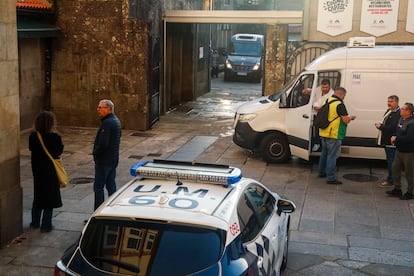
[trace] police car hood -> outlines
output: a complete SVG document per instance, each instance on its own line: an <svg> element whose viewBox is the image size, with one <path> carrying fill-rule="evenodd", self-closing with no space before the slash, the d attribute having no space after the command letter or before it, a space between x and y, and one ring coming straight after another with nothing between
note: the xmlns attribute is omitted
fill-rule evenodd
<svg viewBox="0 0 414 276"><path fill-rule="evenodd" d="M231 216L231 211L235 209L230 206L221 206L223 200L233 189L220 186L197 184L193 184L187 186L185 181L180 185L176 185L177 181L163 181L147 179L143 181L137 180L107 203L100 207L96 212L96 216L136 218L171 221L204 225L224 229L228 229L228 221Z"/></svg>
<svg viewBox="0 0 414 276"><path fill-rule="evenodd" d="M273 102L267 97L269 96L264 96L259 98L258 98L243 104L238 107L236 112L239 114L243 114L256 113L265 110L269 108Z"/></svg>

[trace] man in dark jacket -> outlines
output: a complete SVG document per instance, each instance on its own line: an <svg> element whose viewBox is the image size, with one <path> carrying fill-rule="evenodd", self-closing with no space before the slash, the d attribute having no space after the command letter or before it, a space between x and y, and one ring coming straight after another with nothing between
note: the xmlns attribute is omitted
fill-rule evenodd
<svg viewBox="0 0 414 276"><path fill-rule="evenodd" d="M414 179L414 115L413 117L414 107L412 103L406 103L400 108L401 119L396 131L396 135L391 137L391 143L396 146L397 150L393 164L392 169L394 184L394 189L386 192L389 196L399 197L403 200L413 199ZM401 179L402 171L405 171L405 175L407 182L407 192L402 195L401 186Z"/></svg>
<svg viewBox="0 0 414 276"><path fill-rule="evenodd" d="M388 170L388 176L383 182L378 185L380 187L390 187L393 185L392 170L392 165L395 157L396 149L394 145L391 145L391 137L395 135L398 123L399 123L400 117L399 98L395 95L390 95L387 102L388 108L381 122L374 123L379 132L377 144L382 146L385 150L387 164Z"/></svg>
<svg viewBox="0 0 414 276"><path fill-rule="evenodd" d="M115 180L117 167L119 159L119 150L121 134L121 125L119 120L114 113L114 105L112 101L108 100L101 100L97 108L98 115L101 119L101 125L96 136L93 149L93 154L95 165L95 169L94 190L95 196L94 209L96 210L104 201L104 187L106 187L109 196L113 194L116 190L116 184Z"/></svg>

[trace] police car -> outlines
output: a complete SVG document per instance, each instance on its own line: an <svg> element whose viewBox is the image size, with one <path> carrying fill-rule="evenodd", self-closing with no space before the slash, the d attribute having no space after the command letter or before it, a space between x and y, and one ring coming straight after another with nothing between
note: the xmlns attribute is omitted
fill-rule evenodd
<svg viewBox="0 0 414 276"><path fill-rule="evenodd" d="M281 270L286 266L290 215L295 209L294 203L280 197L255 180L243 177L240 168L224 165L159 160L138 162L130 168L135 179L126 184L99 207L93 214L84 228L78 241L66 251L55 267L55 275L239 275L279 275Z"/></svg>

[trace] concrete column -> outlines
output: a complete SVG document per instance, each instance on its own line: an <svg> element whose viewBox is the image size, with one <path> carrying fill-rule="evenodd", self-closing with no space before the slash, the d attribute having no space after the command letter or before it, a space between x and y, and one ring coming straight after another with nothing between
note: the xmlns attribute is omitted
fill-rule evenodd
<svg viewBox="0 0 414 276"><path fill-rule="evenodd" d="M266 43L265 47L266 51L265 58L265 75L263 81L263 95L270 95L279 90L283 87L284 83L285 71L286 49L288 26L286 25L268 25L266 31Z"/></svg>
<svg viewBox="0 0 414 276"><path fill-rule="evenodd" d="M15 237L22 233L22 190L20 186L19 164L20 140L19 109L18 53L17 40L16 15L16 8L15 1L0 0L0 73L0 161L0 245L2 246L6 244Z"/></svg>

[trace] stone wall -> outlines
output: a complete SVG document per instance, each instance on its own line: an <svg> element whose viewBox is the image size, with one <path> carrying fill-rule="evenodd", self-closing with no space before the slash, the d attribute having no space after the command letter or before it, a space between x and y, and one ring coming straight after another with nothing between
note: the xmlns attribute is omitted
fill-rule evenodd
<svg viewBox="0 0 414 276"><path fill-rule="evenodd" d="M129 19L129 11L128 2L116 0L61 0L58 6L58 18L57 25L62 31L63 35L55 46L53 57L52 86L52 107L61 125L88 126L96 126L100 123L96 113L96 107L100 99L111 99L115 105L115 112L120 119L124 128L141 130L148 129L149 114L148 105L148 56L149 44L148 23L135 19Z"/></svg>
<svg viewBox="0 0 414 276"><path fill-rule="evenodd" d="M16 7L14 1L0 0L0 73L0 109L1 113L0 120L0 173L1 177L0 186L0 246L4 245L12 239L22 233L22 190L20 186L20 179L19 175L20 165L20 136L19 113L19 86L18 63L17 31L16 24Z"/></svg>
<svg viewBox="0 0 414 276"><path fill-rule="evenodd" d="M279 90L283 87L285 79L285 70L286 48L288 25L267 25L265 47L266 52L265 57L265 74L263 78L263 95L270 95Z"/></svg>
<svg viewBox="0 0 414 276"><path fill-rule="evenodd" d="M21 130L26 130L33 127L34 118L45 108L45 90L44 56L43 54L45 50L43 41L38 38L26 38L24 39L19 39L19 55L20 63L19 61L20 81L20 99L19 103L20 109L20 126Z"/></svg>

